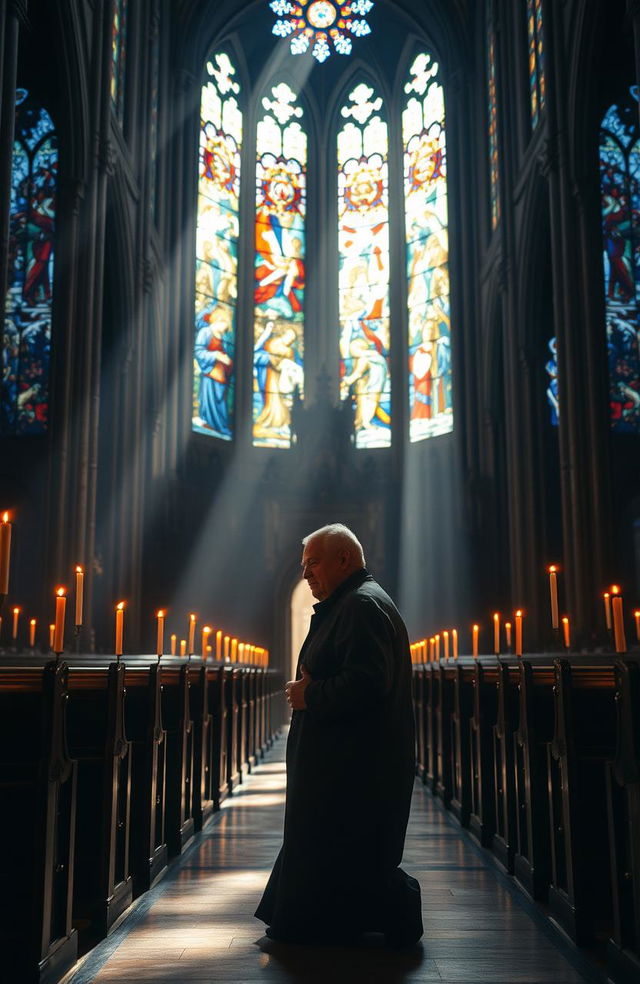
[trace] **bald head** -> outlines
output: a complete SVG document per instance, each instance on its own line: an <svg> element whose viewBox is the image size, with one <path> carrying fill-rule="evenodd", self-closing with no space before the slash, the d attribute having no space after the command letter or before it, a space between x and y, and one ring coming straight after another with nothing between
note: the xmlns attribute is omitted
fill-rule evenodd
<svg viewBox="0 0 640 984"><path fill-rule="evenodd" d="M303 553L302 560L303 576L307 581L314 597L321 601L329 597L337 587L353 573L364 567L365 561L362 546L353 532L342 524L330 524L315 531L303 539Z"/></svg>

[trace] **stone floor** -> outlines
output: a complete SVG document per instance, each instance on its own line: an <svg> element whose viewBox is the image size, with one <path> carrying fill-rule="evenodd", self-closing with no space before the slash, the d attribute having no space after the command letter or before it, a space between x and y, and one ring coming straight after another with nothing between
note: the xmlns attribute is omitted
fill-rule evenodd
<svg viewBox="0 0 640 984"><path fill-rule="evenodd" d="M403 866L422 882L425 934L418 948L398 953L384 948L380 938L372 936L365 946L317 948L276 944L263 935L264 926L252 916L281 843L285 781L284 738L279 738L265 758L161 883L139 900L120 927L92 952L64 984L178 984L194 982L293 984L402 984L412 982L559 984L601 980L600 976L571 951L561 952L543 919L477 849L420 784L416 784Z"/></svg>

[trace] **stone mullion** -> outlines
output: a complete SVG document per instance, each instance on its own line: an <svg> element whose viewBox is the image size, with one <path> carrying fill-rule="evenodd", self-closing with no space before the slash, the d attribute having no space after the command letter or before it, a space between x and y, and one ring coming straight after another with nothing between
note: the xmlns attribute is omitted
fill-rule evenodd
<svg viewBox="0 0 640 984"><path fill-rule="evenodd" d="M3 334L4 322L4 305L8 284L8 256L9 250L11 183L15 121L15 102L18 61L18 46L20 22L26 20L27 0L0 3L0 204L0 300L0 338Z"/></svg>

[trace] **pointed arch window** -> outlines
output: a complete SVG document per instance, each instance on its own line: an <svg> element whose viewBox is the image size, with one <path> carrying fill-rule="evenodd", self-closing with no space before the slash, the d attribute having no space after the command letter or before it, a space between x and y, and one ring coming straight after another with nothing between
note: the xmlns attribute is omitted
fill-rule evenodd
<svg viewBox="0 0 640 984"><path fill-rule="evenodd" d="M54 263L54 243L58 157L57 137L51 117L25 89L18 89L16 95L16 117L11 186L8 288L5 300L5 320L2 367L2 411L0 415L0 431L1 435L43 433L47 428L49 408L49 380Z"/></svg>
<svg viewBox="0 0 640 984"><path fill-rule="evenodd" d="M543 13L542 0L526 0L527 8L526 12L527 20L528 62L530 109L532 127L535 128L545 107L545 62L543 32Z"/></svg>
<svg viewBox="0 0 640 984"><path fill-rule="evenodd" d="M338 185L339 307L340 344L340 398L353 400L355 416L355 443L358 448L388 447L391 442L391 383L390 358L388 128L382 113L384 101L362 80L351 90L340 112L344 122L339 130L337 140Z"/></svg>
<svg viewBox="0 0 640 984"><path fill-rule="evenodd" d="M488 1L487 8L488 13L487 22L487 107L488 129L491 225L493 230L497 227L500 217L501 206L500 201L497 120L496 59L496 33L494 19L493 3Z"/></svg>
<svg viewBox="0 0 640 984"><path fill-rule="evenodd" d="M238 100L241 85L235 80L236 70L227 54L219 51L207 62L201 95L200 143L196 246L195 319L193 412L192 426L195 431L228 440L233 438L234 408L236 313L237 305L237 258L239 227L239 199L242 137L242 114Z"/></svg>
<svg viewBox="0 0 640 984"><path fill-rule="evenodd" d="M112 28L112 60L111 83L111 103L118 119L122 122L124 114L124 95L126 52L127 20L127 0L114 0Z"/></svg>
<svg viewBox="0 0 640 984"><path fill-rule="evenodd" d="M302 397L304 385L303 356L304 340L305 240L307 154L307 139L303 123L303 111L295 93L287 83L279 82L262 101L263 114L257 125L256 205L254 284L254 329L253 442L255 446L274 447L289 447L291 443L291 406L296 392Z"/></svg>
<svg viewBox="0 0 640 984"><path fill-rule="evenodd" d="M420 53L412 63L405 89L406 97L402 120L404 163L405 220L408 322L410 438L413 442L451 431L453 426L453 413L451 387L450 302L449 274L447 169L444 95L439 78L439 66L428 53Z"/></svg>
<svg viewBox="0 0 640 984"><path fill-rule="evenodd" d="M625 97L608 109L601 122L599 144L601 205L607 351L609 372L611 424L614 433L640 433L640 358L638 328L640 312L640 147L638 121L638 88L634 85Z"/></svg>

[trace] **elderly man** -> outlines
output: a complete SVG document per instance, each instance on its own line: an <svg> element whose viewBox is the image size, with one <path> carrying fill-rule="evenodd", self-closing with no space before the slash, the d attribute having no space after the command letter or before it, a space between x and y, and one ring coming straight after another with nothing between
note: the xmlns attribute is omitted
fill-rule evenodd
<svg viewBox="0 0 640 984"><path fill-rule="evenodd" d="M392 600L365 569L362 547L353 533L340 523L321 528L303 540L302 572L318 602L299 659L297 680L288 682L285 693L293 712L287 747L287 790L283 845L255 916L268 924L267 934L277 940L314 944L351 942L364 932L384 932L390 946L412 945L423 935L419 884L398 867L402 857L414 776L414 726L411 693L411 664L407 630Z"/></svg>

